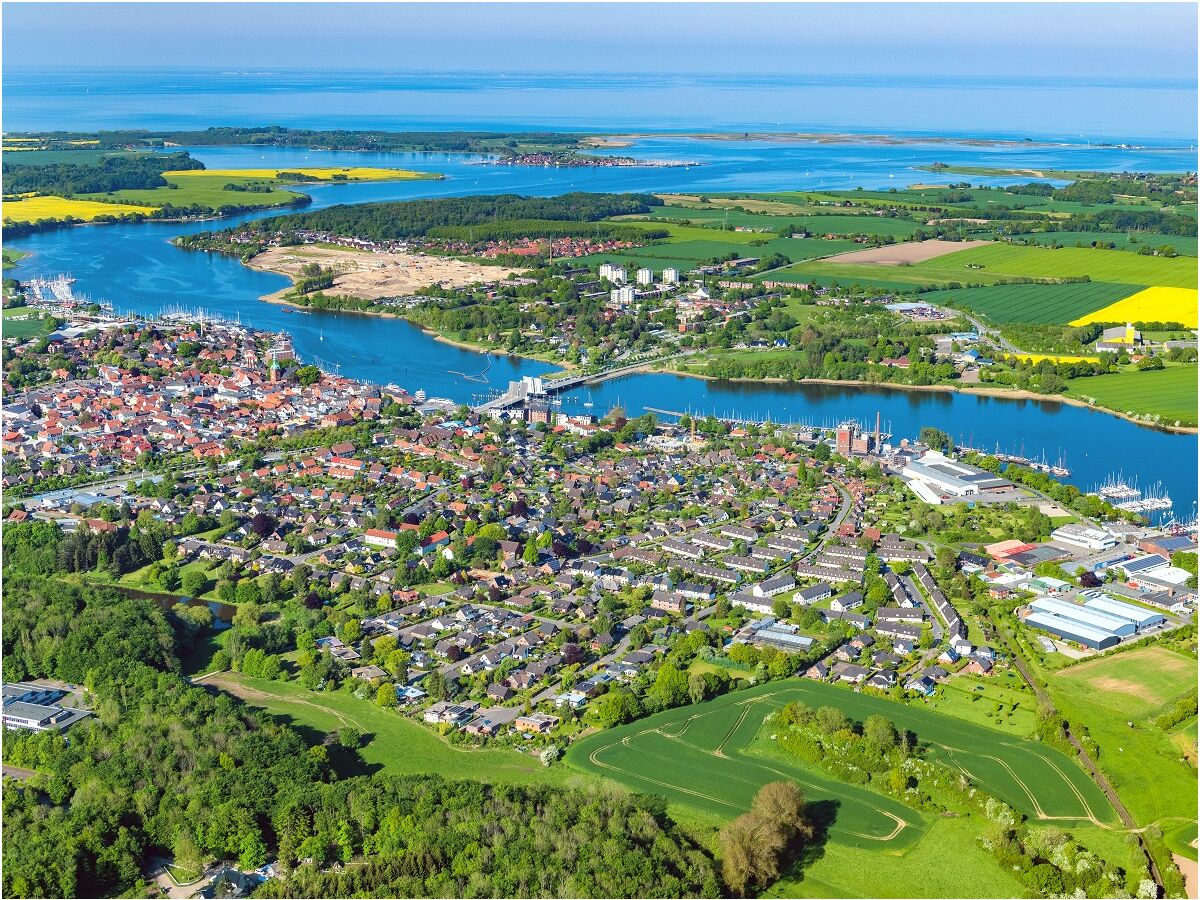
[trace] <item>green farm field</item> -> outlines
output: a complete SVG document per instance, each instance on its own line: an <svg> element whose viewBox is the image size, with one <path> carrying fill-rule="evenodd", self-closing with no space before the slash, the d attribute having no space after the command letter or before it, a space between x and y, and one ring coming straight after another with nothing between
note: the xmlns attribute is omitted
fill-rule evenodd
<svg viewBox="0 0 1200 900"><path fill-rule="evenodd" d="M53 164L96 165L106 158L117 157L134 157L151 155L152 151L128 151L108 149L65 149L61 150L32 150L3 153L3 162L5 166L24 165L48 165Z"/></svg>
<svg viewBox="0 0 1200 900"><path fill-rule="evenodd" d="M779 275L798 281L811 281L820 278L836 279L842 284L860 283L865 286L873 282L898 290L966 284L987 285L1014 278L1033 278L1052 279L1089 277L1097 282L1135 285L1196 288L1196 261L1190 257L1164 258L1086 248L1046 248L995 243L989 246L967 249L907 266L840 263L833 259L799 263Z"/></svg>
<svg viewBox="0 0 1200 900"><path fill-rule="evenodd" d="M756 213L735 209L715 207L689 207L668 206L655 208L651 213L637 217L655 220L670 219L685 219L700 226L715 227L719 226L762 228L773 232L784 226L820 235L828 234L843 235L863 234L899 237L908 237L920 228L917 223L903 219L885 218L869 215L785 215ZM770 236L769 233L757 233L759 237ZM741 235L747 232L732 232Z"/></svg>
<svg viewBox="0 0 1200 900"><path fill-rule="evenodd" d="M908 266L836 263L830 259L811 262L802 262L770 275L769 280L789 281L823 285L838 284L842 286L857 285L903 292L929 287L945 287L955 282L991 284L1005 277L981 271L975 271L965 274L954 272L941 273L924 267L924 264Z"/></svg>
<svg viewBox="0 0 1200 900"><path fill-rule="evenodd" d="M369 735L371 739L359 752L366 765L394 774L438 774L448 778L475 778L490 782L512 783L516 782L565 783L572 779L585 780L587 775L569 772L564 766L544 767L534 757L508 749L461 749L451 745L425 725L410 720L394 710L386 710L367 700L361 700L344 693L311 692L295 682L280 682L246 677L238 673L228 672L206 678L203 682L230 693L249 704L285 718L295 726L325 734L350 725Z"/></svg>
<svg viewBox="0 0 1200 900"><path fill-rule="evenodd" d="M1193 257L1197 256L1198 240L1196 236L1176 235L1147 232L1138 233L1114 232L1069 232L1063 231L1019 234L1010 236L1017 239L1032 241L1041 245L1048 245L1053 242L1065 247L1081 246L1088 247L1094 242L1115 244L1118 251L1136 251L1144 247L1158 248L1164 246L1171 246L1180 254Z"/></svg>
<svg viewBox="0 0 1200 900"><path fill-rule="evenodd" d="M81 194L78 198L159 207L166 205L186 207L195 205L216 209L226 206L272 207L285 205L300 199L303 195L293 191L283 190L275 186L284 183L272 178L197 174L190 174L185 176L167 175L166 180L178 187L120 190L105 194ZM271 191L264 193L228 190L224 186L231 183L245 185L270 185Z"/></svg>
<svg viewBox="0 0 1200 900"><path fill-rule="evenodd" d="M924 270L932 275L949 276L961 281L983 281L980 275L984 273L999 277L1014 277L1059 278L1087 276L1098 282L1114 282L1138 285L1197 288L1197 267L1194 259L1185 257L1165 258L1087 248L1066 247L1053 249L996 243L992 245L965 250L912 266L912 270Z"/></svg>
<svg viewBox="0 0 1200 900"><path fill-rule="evenodd" d="M814 706L833 705L858 721L880 713L933 747L933 757L970 775L981 787L1033 818L1110 822L1114 816L1103 795L1076 763L1057 751L997 730L933 712L920 706L908 706L818 682L797 679L740 690L701 705L676 709L582 739L568 751L567 762L588 772L604 775L635 789L660 794L671 802L694 806L730 819L746 810L759 786L783 776L799 783L811 801L835 804L836 813L829 834L838 843L881 849L902 848L912 843L927 826L922 816L897 801L856 786L844 784L778 754L753 753L748 749L766 715L795 700Z"/></svg>
<svg viewBox="0 0 1200 900"><path fill-rule="evenodd" d="M1086 283L1052 284L1018 284L959 289L933 292L923 295L924 300L961 307L982 315L997 323L1066 323L1138 292L1141 288L1137 285L1105 283L1094 281Z"/></svg>
<svg viewBox="0 0 1200 900"><path fill-rule="evenodd" d="M1197 424L1197 367L1193 365L1178 365L1155 371L1131 371L1070 380L1066 394L1119 412L1141 416L1159 416L1164 424L1178 423L1193 426Z"/></svg>
<svg viewBox="0 0 1200 900"><path fill-rule="evenodd" d="M1056 705L1072 723L1085 727L1100 748L1096 758L1140 826L1158 822L1165 828L1196 821L1197 769L1182 759L1183 754L1173 734L1164 733L1153 722L1176 698L1196 689L1195 660L1163 648L1149 647L1106 657L1043 675Z"/></svg>

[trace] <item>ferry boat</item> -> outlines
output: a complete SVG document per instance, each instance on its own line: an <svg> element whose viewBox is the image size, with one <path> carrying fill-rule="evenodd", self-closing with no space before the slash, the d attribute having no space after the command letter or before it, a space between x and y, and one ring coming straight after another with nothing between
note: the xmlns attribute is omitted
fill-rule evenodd
<svg viewBox="0 0 1200 900"><path fill-rule="evenodd" d="M419 389L413 394L414 398L417 402L422 403L426 401L427 397L426 393L423 389Z"/></svg>

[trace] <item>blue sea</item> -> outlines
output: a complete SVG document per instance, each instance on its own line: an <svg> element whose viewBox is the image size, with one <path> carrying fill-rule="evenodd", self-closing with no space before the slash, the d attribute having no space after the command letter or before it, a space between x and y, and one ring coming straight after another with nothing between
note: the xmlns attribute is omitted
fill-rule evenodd
<svg viewBox="0 0 1200 900"><path fill-rule="evenodd" d="M139 70L28 70L4 68L4 128L10 131L46 129L203 128L213 125L282 125L316 128L641 131L662 132L713 130L887 133L908 136L948 136L1193 146L1197 135L1197 90L1195 81L1025 77L1005 79L951 75L936 78L903 76L687 76L586 74L498 74L404 72Z"/></svg>

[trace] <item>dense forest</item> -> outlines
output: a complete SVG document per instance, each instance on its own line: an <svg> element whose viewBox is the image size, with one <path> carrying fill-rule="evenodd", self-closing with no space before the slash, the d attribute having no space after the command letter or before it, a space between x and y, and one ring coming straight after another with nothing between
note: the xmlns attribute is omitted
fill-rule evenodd
<svg viewBox="0 0 1200 900"><path fill-rule="evenodd" d="M298 732L224 694L193 685L179 675L175 648L185 625L150 601L128 598L107 587L81 586L18 571L28 563L35 572L47 559L27 540L21 554L7 560L3 631L6 679L50 677L86 686L95 715L73 727L68 740L56 733L21 733L5 738L4 762L38 771L36 778L7 786L3 796L3 894L10 897L139 895L153 858L173 859L180 870L198 872L209 860L226 859L249 871L275 857L286 878L263 885L261 896L717 896L722 890L715 862L666 816L661 801L594 790L503 786L428 777L363 776L340 781L324 744L309 747Z"/></svg>
<svg viewBox="0 0 1200 900"><path fill-rule="evenodd" d="M35 135L53 143L74 140L99 140L102 147L123 147L133 144L162 147L165 142L187 146L221 146L242 145L304 147L339 150L474 152L531 146L568 149L578 147L583 135L575 133L535 132L395 132L376 130L326 130L294 129L278 126L254 126L250 127L214 127L202 130L167 131L123 130L91 133L49 132Z"/></svg>
<svg viewBox="0 0 1200 900"><path fill-rule="evenodd" d="M243 230L251 229L265 234L309 230L377 240L387 240L422 236L434 228L450 226L482 226L495 229L496 223L517 220L537 220L555 222L594 222L615 215L642 214L663 203L660 199L648 194L612 194L575 192L553 197L526 197L518 195L479 196L333 206L324 209L262 219L239 227Z"/></svg>
<svg viewBox="0 0 1200 900"><path fill-rule="evenodd" d="M102 193L130 189L154 189L168 186L168 182L162 176L163 172L185 170L203 170L204 164L185 153L110 156L101 158L94 166L71 163L54 163L43 165L29 165L5 161L3 165L4 189L6 194L37 192L43 194L68 197L78 194Z"/></svg>

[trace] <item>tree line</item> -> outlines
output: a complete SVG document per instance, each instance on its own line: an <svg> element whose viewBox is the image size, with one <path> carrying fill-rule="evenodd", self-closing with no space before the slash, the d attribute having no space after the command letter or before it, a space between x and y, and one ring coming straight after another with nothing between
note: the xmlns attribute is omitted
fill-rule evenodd
<svg viewBox="0 0 1200 900"><path fill-rule="evenodd" d="M484 225L494 227L496 223L514 220L546 220L560 222L593 222L616 215L643 214L662 204L662 200L649 194L620 194L574 192L554 197L526 197L518 195L475 196L333 206L325 209L263 219L238 227L264 234L308 230L376 240L389 240L422 236L434 227Z"/></svg>
<svg viewBox="0 0 1200 900"><path fill-rule="evenodd" d="M68 197L78 194L106 193L119 190L160 188L170 186L161 173L168 171L205 169L204 163L185 153L126 155L101 158L96 164L58 163L35 165L5 162L3 166L5 192L14 194L32 192Z"/></svg>

